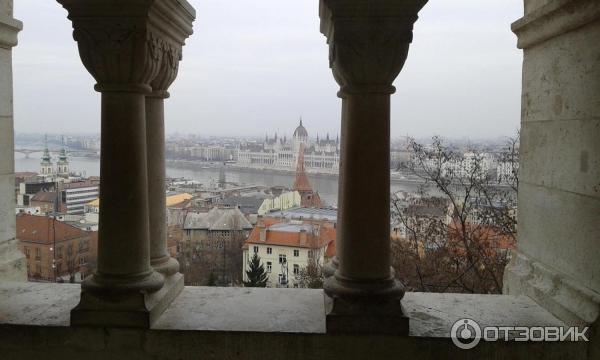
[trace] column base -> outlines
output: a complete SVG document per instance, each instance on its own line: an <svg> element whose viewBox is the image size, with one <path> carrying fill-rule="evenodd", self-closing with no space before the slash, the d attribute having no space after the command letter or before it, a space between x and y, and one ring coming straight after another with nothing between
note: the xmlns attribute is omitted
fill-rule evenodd
<svg viewBox="0 0 600 360"><path fill-rule="evenodd" d="M327 333L336 334L374 334L409 335L409 319L405 314L401 301L404 294L404 289L401 283L393 278L377 284L366 283L351 287L348 281L340 280L337 275L325 280L325 297L326 327Z"/></svg>
<svg viewBox="0 0 600 360"><path fill-rule="evenodd" d="M338 269L339 265L337 257L334 256L332 259L323 266L323 274L325 278L333 277L332 276L336 273L334 272Z"/></svg>
<svg viewBox="0 0 600 360"><path fill-rule="evenodd" d="M130 292L119 291L117 292L92 290L82 287L80 303L71 311L71 326L106 326L140 328L150 328L182 290L184 286L183 274L177 273L164 278L164 284L158 291L150 292L138 289ZM163 277L159 273L154 273L153 277Z"/></svg>
<svg viewBox="0 0 600 360"><path fill-rule="evenodd" d="M165 276L170 276L175 274L179 272L180 267L179 262L175 259L169 256L165 256L164 258L155 259L151 259L151 265L155 271L159 272Z"/></svg>

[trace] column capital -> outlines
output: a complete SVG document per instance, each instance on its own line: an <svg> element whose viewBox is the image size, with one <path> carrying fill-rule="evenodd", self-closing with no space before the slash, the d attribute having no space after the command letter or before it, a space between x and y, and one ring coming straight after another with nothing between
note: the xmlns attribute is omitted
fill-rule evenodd
<svg viewBox="0 0 600 360"><path fill-rule="evenodd" d="M329 47L329 59L334 78L341 87L340 96L351 94L391 94L396 91L392 84L404 65L413 34L413 25L417 18L418 11L426 4L427 0L320 0L321 32L326 36Z"/></svg>
<svg viewBox="0 0 600 360"><path fill-rule="evenodd" d="M0 3L3 7L0 10L0 48L6 48L10 49L18 44L17 34L22 30L23 26L22 22L13 18L12 15L12 1Z"/></svg>
<svg viewBox="0 0 600 360"><path fill-rule="evenodd" d="M192 23L195 18L195 10L184 0L121 0L116 7L114 1L102 0L57 0L69 13L69 18L73 24L73 35L78 44L79 51L83 64L97 82L96 90L103 92L125 92L150 93L155 85L159 90L165 90L175 78L185 39L192 34ZM163 72L162 68L175 69Z"/></svg>

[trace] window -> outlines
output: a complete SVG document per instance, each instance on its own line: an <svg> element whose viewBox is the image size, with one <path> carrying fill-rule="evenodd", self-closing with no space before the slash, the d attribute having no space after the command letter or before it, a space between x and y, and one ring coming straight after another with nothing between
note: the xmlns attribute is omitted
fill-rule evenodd
<svg viewBox="0 0 600 360"><path fill-rule="evenodd" d="M294 257L299 257L299 250L295 249L294 251L293 249L293 253Z"/></svg>
<svg viewBox="0 0 600 360"><path fill-rule="evenodd" d="M24 247L24 252L27 259L31 258L30 257L30 249L28 247Z"/></svg>
<svg viewBox="0 0 600 360"><path fill-rule="evenodd" d="M279 263L282 264L286 263L287 262L286 255L282 254L280 254L279 257Z"/></svg>
<svg viewBox="0 0 600 360"><path fill-rule="evenodd" d="M266 269L269 274L272 270L272 262L267 262L267 269Z"/></svg>
<svg viewBox="0 0 600 360"><path fill-rule="evenodd" d="M63 254L62 255L63 251L62 253L62 247L57 247L56 250L56 255L55 253L56 258L61 259Z"/></svg>
<svg viewBox="0 0 600 360"><path fill-rule="evenodd" d="M300 269L298 264L294 264L293 267L293 274L295 275L299 275L299 273Z"/></svg>
<svg viewBox="0 0 600 360"><path fill-rule="evenodd" d="M41 260L41 249L38 247L36 247L35 250L36 260ZM42 271L37 272L39 273Z"/></svg>
<svg viewBox="0 0 600 360"><path fill-rule="evenodd" d="M86 257L84 256L80 256L79 260L79 264L82 265L86 264Z"/></svg>
<svg viewBox="0 0 600 360"><path fill-rule="evenodd" d="M272 254L272 248L271 247L267 247L267 254Z"/></svg>
<svg viewBox="0 0 600 360"><path fill-rule="evenodd" d="M253 250L256 255L259 251L259 247L258 246L254 246L253 249Z"/></svg>

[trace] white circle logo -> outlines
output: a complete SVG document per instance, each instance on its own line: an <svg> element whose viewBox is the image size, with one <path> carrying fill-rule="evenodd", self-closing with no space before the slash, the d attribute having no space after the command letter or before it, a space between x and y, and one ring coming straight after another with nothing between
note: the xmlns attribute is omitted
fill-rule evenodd
<svg viewBox="0 0 600 360"><path fill-rule="evenodd" d="M482 333L481 329L477 322L471 319L466 318L458 320L454 323L451 329L451 337L454 344L458 347L462 349L472 349L480 342Z"/></svg>

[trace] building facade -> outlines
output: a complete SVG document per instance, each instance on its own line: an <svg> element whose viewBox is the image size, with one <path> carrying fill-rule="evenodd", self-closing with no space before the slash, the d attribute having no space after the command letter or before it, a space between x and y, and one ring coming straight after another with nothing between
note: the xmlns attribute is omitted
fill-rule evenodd
<svg viewBox="0 0 600 360"><path fill-rule="evenodd" d="M215 207L206 212L188 212L185 217L182 240L179 247L180 261L184 267L184 273L204 286L210 277L214 278L215 284L226 285L238 283L240 279L239 273L242 257L242 247L253 227L243 214L238 207L228 208Z"/></svg>
<svg viewBox="0 0 600 360"><path fill-rule="evenodd" d="M61 189L60 207L61 211L67 214L84 214L86 205L95 200L99 197L99 181L87 180L85 181L81 181L62 184Z"/></svg>
<svg viewBox="0 0 600 360"><path fill-rule="evenodd" d="M266 168L292 171L296 168L297 164L300 147L304 145L304 153L306 170L310 172L321 173L328 173L337 174L339 170L340 143L338 137L334 140L330 138L329 133L324 139L317 136L316 141L312 141L309 137L308 133L301 120L291 139L286 137L280 138L275 134L274 138L265 137L264 143L248 143L240 145L238 149L237 162L239 166L255 168Z"/></svg>
<svg viewBox="0 0 600 360"><path fill-rule="evenodd" d="M261 218L244 245L243 256L244 261L243 270L244 281L248 281L246 271L254 254L259 255L261 263L268 274L267 287L302 287L302 277L305 270L311 263L318 267L322 266L326 260L334 256L336 231L333 223L326 221L313 221L309 222L268 217Z"/></svg>
<svg viewBox="0 0 600 360"><path fill-rule="evenodd" d="M84 231L74 226L50 217L25 214L18 214L16 220L17 238L20 250L24 253L27 260L27 272L29 281L69 281L71 277L75 280L79 281L91 272L93 265L96 261L97 233Z"/></svg>

